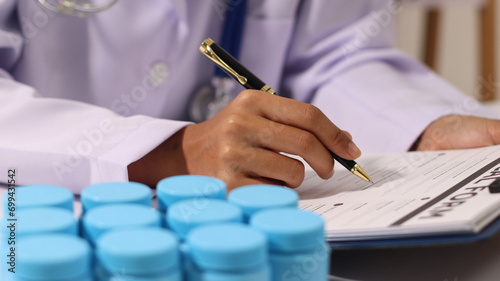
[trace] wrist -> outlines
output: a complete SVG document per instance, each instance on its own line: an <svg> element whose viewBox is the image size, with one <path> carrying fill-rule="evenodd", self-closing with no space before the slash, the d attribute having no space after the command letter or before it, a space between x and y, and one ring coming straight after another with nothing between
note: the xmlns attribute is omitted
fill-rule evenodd
<svg viewBox="0 0 500 281"><path fill-rule="evenodd" d="M185 128L182 128L147 154L133 163L129 164L128 169L129 180L131 181L143 183L154 188L161 179L171 176L183 174L187 174L186 163L182 143Z"/></svg>

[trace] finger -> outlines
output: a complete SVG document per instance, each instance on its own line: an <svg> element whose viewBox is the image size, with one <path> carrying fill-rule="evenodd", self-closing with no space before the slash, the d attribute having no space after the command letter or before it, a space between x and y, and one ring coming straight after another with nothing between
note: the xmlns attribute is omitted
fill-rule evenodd
<svg viewBox="0 0 500 281"><path fill-rule="evenodd" d="M274 122L262 117L258 118L254 118L252 124L258 128L258 133L254 134L252 146L261 146L276 151L301 156L321 178L327 179L332 176L334 161L326 147L318 140L316 136L308 131L294 127Z"/></svg>
<svg viewBox="0 0 500 281"><path fill-rule="evenodd" d="M272 182L276 184L280 184L291 187L296 187L302 183L304 176L304 164L298 160L282 155L276 152L264 148L248 146L248 144L242 145L226 145L225 150L221 152L220 158L223 160L223 165L216 171L216 177L221 179L232 186L243 184L235 181L244 177L260 179L261 181Z"/></svg>
<svg viewBox="0 0 500 281"><path fill-rule="evenodd" d="M296 159L291 158L269 150L261 148L255 150L257 162L249 161L242 165L242 168L247 176L251 178L258 178L261 180L273 182L282 182L285 186L292 187L298 187L303 181L305 172L303 163Z"/></svg>
<svg viewBox="0 0 500 281"><path fill-rule="evenodd" d="M352 142L353 138L352 135L347 131L343 130L342 131Z"/></svg>
<svg viewBox="0 0 500 281"><path fill-rule="evenodd" d="M290 99L264 93L257 91L248 90L240 93L235 104L243 110L255 110L257 114L273 121L303 129L311 132L329 149L341 157L348 159L354 159L360 156L361 152L348 136L334 124L316 107L309 104Z"/></svg>
<svg viewBox="0 0 500 281"><path fill-rule="evenodd" d="M489 120L489 122L487 122L487 130L489 134L492 141L492 143L490 144L495 145L500 144L500 120Z"/></svg>

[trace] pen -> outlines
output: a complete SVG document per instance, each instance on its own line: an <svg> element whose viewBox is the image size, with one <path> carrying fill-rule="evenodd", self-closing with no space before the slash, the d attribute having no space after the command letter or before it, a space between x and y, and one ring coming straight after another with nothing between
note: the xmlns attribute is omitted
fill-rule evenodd
<svg viewBox="0 0 500 281"><path fill-rule="evenodd" d="M241 64L231 55L221 47L214 42L211 38L207 38L202 43L200 47L200 51L214 62L231 77L247 89L254 89L264 91L273 94L277 93L270 86L266 84ZM363 168L353 160L348 160L340 157L331 151L329 151L333 158L352 173L357 176L366 181L371 181L370 178Z"/></svg>

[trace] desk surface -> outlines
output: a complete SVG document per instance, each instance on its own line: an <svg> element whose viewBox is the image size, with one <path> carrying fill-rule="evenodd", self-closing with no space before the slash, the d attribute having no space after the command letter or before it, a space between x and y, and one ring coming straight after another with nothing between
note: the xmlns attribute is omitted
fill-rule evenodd
<svg viewBox="0 0 500 281"><path fill-rule="evenodd" d="M418 281L491 281L500 280L500 234L492 238L478 243L427 247L417 247L359 250L338 250L332 252L331 272L336 276L357 280L370 281L382 280L387 281Z"/></svg>

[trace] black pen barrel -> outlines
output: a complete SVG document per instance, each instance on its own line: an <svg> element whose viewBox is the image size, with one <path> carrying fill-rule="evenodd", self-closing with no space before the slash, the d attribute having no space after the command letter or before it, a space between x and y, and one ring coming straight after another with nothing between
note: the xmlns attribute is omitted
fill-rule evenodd
<svg viewBox="0 0 500 281"><path fill-rule="evenodd" d="M247 78L247 82L241 85L247 89L256 89L261 90L266 84L235 59L234 57L218 45L215 43L211 43L210 47L225 63L243 77ZM223 70L230 76L232 77L233 75L223 68L220 68Z"/></svg>
<svg viewBox="0 0 500 281"><path fill-rule="evenodd" d="M331 151L330 152L331 156L338 162L343 166L349 170L351 170L357 163L353 160L348 160L341 157L337 155Z"/></svg>

